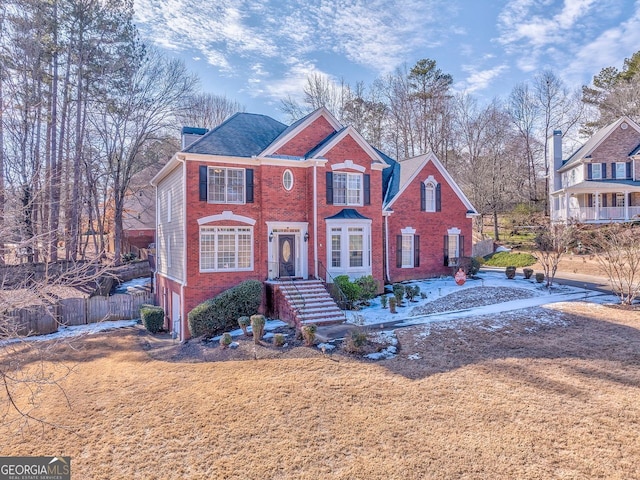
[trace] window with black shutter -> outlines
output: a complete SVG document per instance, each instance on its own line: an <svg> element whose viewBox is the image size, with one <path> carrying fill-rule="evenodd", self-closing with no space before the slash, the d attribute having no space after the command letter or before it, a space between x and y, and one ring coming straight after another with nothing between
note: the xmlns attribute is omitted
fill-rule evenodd
<svg viewBox="0 0 640 480"><path fill-rule="evenodd" d="M436 212L440 212L441 210L441 184L437 184L436 186L435 193L435 208Z"/></svg>
<svg viewBox="0 0 640 480"><path fill-rule="evenodd" d="M326 172L326 201L329 205L333 204L333 173L331 172Z"/></svg>
<svg viewBox="0 0 640 480"><path fill-rule="evenodd" d="M398 268L402 268L402 244L403 236L401 235L397 235L396 256L396 263Z"/></svg>
<svg viewBox="0 0 640 480"><path fill-rule="evenodd" d="M208 199L207 195L208 173L208 167L205 165L201 165L199 168L199 201L207 201Z"/></svg>
<svg viewBox="0 0 640 480"><path fill-rule="evenodd" d="M365 174L363 177L363 183L364 181L363 189L364 201L364 205L370 205L371 203L370 186L370 174Z"/></svg>
<svg viewBox="0 0 640 480"><path fill-rule="evenodd" d="M414 267L419 267L420 265L420 236L418 235L414 235Z"/></svg>
<svg viewBox="0 0 640 480"><path fill-rule="evenodd" d="M246 169L245 173L246 193L246 203L254 203L254 169Z"/></svg>

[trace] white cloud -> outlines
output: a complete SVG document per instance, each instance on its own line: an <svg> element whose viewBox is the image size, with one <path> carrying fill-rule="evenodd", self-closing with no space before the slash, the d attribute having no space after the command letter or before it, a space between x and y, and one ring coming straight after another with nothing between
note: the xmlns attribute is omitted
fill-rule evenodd
<svg viewBox="0 0 640 480"><path fill-rule="evenodd" d="M627 20L616 27L605 30L591 41L579 47L564 70L564 76L568 82L577 84L587 82L604 67L611 66L622 67L623 57L629 57L638 50L640 43L640 28L640 1L636 1L633 14ZM588 78L584 78L585 72L590 72Z"/></svg>
<svg viewBox="0 0 640 480"><path fill-rule="evenodd" d="M506 65L499 65L493 68L482 70L478 70L474 67L470 66L463 66L462 69L470 74L468 76L464 82L465 88L464 90L468 93L473 93L473 92L486 89L494 79L508 71L509 67Z"/></svg>

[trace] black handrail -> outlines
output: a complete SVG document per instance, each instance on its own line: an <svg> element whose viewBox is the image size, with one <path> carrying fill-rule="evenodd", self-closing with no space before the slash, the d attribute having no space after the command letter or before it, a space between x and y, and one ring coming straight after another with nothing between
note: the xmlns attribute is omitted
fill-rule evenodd
<svg viewBox="0 0 640 480"><path fill-rule="evenodd" d="M324 275L320 276L316 274L315 278L323 282L327 289L338 305L342 310L350 309L351 303L346 295L335 281L334 277L332 276L324 266L320 260L318 263L318 268L320 272L316 273L324 272ZM333 287L330 290L327 285L327 277L331 278ZM335 299L334 293L336 293L339 298Z"/></svg>

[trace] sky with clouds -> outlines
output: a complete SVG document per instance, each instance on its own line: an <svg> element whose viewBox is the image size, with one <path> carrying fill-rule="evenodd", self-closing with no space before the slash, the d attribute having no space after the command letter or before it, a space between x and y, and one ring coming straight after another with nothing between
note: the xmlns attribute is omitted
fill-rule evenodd
<svg viewBox="0 0 640 480"><path fill-rule="evenodd" d="M143 40L154 45L167 54L184 60L188 68L200 77L202 89L238 101L249 111L282 119L279 102L288 95L299 98L308 74L317 73L352 84L361 81L367 84L405 64L411 67L421 58L433 58L443 71L453 76L455 91L467 91L483 101L506 96L517 83L530 80L543 69L551 69L572 88L588 83L604 66L622 67L624 59L640 49L640 0L222 0L134 0L136 19Z"/></svg>

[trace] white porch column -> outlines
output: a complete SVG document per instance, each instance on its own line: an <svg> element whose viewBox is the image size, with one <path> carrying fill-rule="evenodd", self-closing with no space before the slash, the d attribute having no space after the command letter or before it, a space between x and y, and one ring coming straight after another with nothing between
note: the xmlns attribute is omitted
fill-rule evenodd
<svg viewBox="0 0 640 480"><path fill-rule="evenodd" d="M565 222L568 222L570 217L569 215L570 207L570 196L568 192L565 192Z"/></svg>
<svg viewBox="0 0 640 480"><path fill-rule="evenodd" d="M600 218L600 194L597 190L595 193L595 214L594 218L597 222Z"/></svg>
<svg viewBox="0 0 640 480"><path fill-rule="evenodd" d="M624 215L625 221L629 221L629 210L630 196L630 192L628 191L624 191L624 197L625 201L624 210Z"/></svg>

